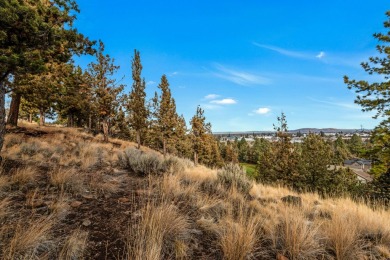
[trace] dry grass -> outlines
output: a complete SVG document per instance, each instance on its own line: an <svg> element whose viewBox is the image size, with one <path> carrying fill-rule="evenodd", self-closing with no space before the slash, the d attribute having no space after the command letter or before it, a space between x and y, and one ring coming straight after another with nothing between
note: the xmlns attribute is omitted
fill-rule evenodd
<svg viewBox="0 0 390 260"><path fill-rule="evenodd" d="M82 231L76 225L69 228L67 233L53 241L50 235L54 224L58 222L65 226L66 216L82 208L72 208L69 203L78 200L82 201L84 211L90 203L99 202L110 208L104 200L112 198L114 202L121 196L128 198L132 196L134 201L119 203L118 210L126 210L123 220L128 218L128 228L122 235L126 236L126 254L128 259L186 259L203 258L246 259L275 259L279 254L292 259L390 259L390 211L379 206L367 206L364 202L359 203L347 198L333 199L324 199L313 193L296 193L284 187L259 184L248 181L239 168L232 166L222 171L199 166L195 167L192 162L174 157L163 158L160 154L143 147L141 152L133 149L134 143L113 139L108 143L101 143L102 136L93 137L79 129L65 129L54 127L40 127L39 130L49 133L38 138L29 136L7 135L4 153L8 159L23 160L25 166L9 172L1 172L0 177L0 223L5 223L0 228L0 256L5 259L29 259L49 257L61 259L81 259L87 256L88 235L93 237L94 230ZM280 199L289 195L300 197L303 205L289 205ZM131 167L127 173L123 169L123 165ZM92 198L85 198L86 190ZM134 185L133 181L140 181L139 186ZM150 173L154 175L143 178ZM13 206L19 202L18 208Z"/></svg>
<svg viewBox="0 0 390 260"><path fill-rule="evenodd" d="M128 257L130 259L141 260L146 259L150 260L169 259L175 258L179 259L187 257L187 245L189 238L189 223L187 218L180 214L178 210L173 204L163 203L160 205L156 205L149 203L142 212L141 218L137 226L129 228L129 234L127 247Z"/></svg>
<svg viewBox="0 0 390 260"><path fill-rule="evenodd" d="M58 169L53 171L50 176L50 184L56 187L60 190L62 191L75 192L81 192L83 189L83 179L80 175L76 173L76 169L72 168L68 169L64 169L60 168Z"/></svg>
<svg viewBox="0 0 390 260"><path fill-rule="evenodd" d="M88 232L77 229L66 238L64 245L59 255L59 259L64 260L83 259L86 248L88 236Z"/></svg>
<svg viewBox="0 0 390 260"><path fill-rule="evenodd" d="M26 185L32 185L36 182L39 175L37 168L30 166L26 166L28 167L17 168L11 177L11 184L19 186L20 189L21 188Z"/></svg>
<svg viewBox="0 0 390 260"><path fill-rule="evenodd" d="M325 253L325 251L320 243L321 239L319 231L322 223L311 222L304 218L301 210L293 208L287 207L281 211L279 224L275 228L274 232L276 233L274 244L276 246L276 250L279 251L290 259L316 259Z"/></svg>
<svg viewBox="0 0 390 260"><path fill-rule="evenodd" d="M52 228L54 224L54 219L50 217L47 217L32 221L30 224L26 224L22 219L17 225L13 235L8 244L4 249L3 257L6 259L35 259L39 258L41 254L48 252L53 245L52 242L52 238L50 234Z"/></svg>
<svg viewBox="0 0 390 260"><path fill-rule="evenodd" d="M219 224L220 229L218 233L219 241L218 243L222 250L224 259L233 260L242 260L255 257L260 248L256 248L262 238L262 235L260 231L261 224L261 220L256 217L251 211L248 211L244 206L240 209L237 217L232 216L232 214L228 214L225 218L223 218Z"/></svg>

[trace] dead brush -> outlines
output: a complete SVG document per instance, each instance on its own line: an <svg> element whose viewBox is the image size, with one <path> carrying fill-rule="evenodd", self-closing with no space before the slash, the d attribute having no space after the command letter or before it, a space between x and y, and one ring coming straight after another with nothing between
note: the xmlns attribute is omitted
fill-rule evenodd
<svg viewBox="0 0 390 260"><path fill-rule="evenodd" d="M82 177L78 174L77 174L75 169L74 168L66 169L60 168L53 171L50 176L50 184L62 191L73 192L78 192L82 190L83 182L83 181Z"/></svg>
<svg viewBox="0 0 390 260"><path fill-rule="evenodd" d="M262 250L256 247L262 238L262 235L260 231L261 224L261 220L254 215L252 211L243 206L236 217L230 213L218 223L219 228L218 233L218 243L223 253L224 259L231 260L242 260L255 257Z"/></svg>
<svg viewBox="0 0 390 260"><path fill-rule="evenodd" d="M274 244L276 246L275 250L291 259L317 259L325 254L323 247L319 242L323 239L320 234L319 230L321 227L321 223L308 221L305 217L302 211L298 208L290 207L285 207L287 208L281 209L279 223L274 228L275 237Z"/></svg>
<svg viewBox="0 0 390 260"><path fill-rule="evenodd" d="M142 212L141 220L134 226L130 226L127 245L127 251L128 259L142 260L145 259L151 260L168 259L185 259L187 256L188 244L190 237L189 229L190 225L188 219L179 213L178 209L173 205L167 203L163 203L160 205L156 205L152 203L148 203Z"/></svg>
<svg viewBox="0 0 390 260"><path fill-rule="evenodd" d="M4 248L3 255L4 259L38 259L42 256L50 252L54 245L51 235L51 230L54 224L55 224L54 219L50 217L47 217L32 221L30 223L26 223L26 220L20 220L17 224L13 234L9 241L2 247Z"/></svg>
<svg viewBox="0 0 390 260"><path fill-rule="evenodd" d="M88 237L88 232L78 229L74 231L65 239L64 245L60 252L59 257L59 259L64 260L84 259L84 254L86 249Z"/></svg>
<svg viewBox="0 0 390 260"><path fill-rule="evenodd" d="M20 189L24 186L29 186L35 184L39 175L37 168L30 166L25 167L19 168L15 170L11 177L11 183L14 185L19 186Z"/></svg>
<svg viewBox="0 0 390 260"><path fill-rule="evenodd" d="M0 221L2 221L10 212L9 206L10 204L10 200L7 198L0 200Z"/></svg>
<svg viewBox="0 0 390 260"><path fill-rule="evenodd" d="M364 254L363 250L364 246L364 241L361 239L359 237L358 227L355 222L356 220L355 216L347 213L339 208L338 210L333 211L332 219L324 223L324 235L326 236L326 240L328 248L332 251L336 259L361 259Z"/></svg>

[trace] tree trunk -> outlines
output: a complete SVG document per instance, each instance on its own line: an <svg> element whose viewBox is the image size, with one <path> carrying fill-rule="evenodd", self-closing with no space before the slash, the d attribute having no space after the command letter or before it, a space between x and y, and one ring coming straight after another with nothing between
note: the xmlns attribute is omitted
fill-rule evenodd
<svg viewBox="0 0 390 260"><path fill-rule="evenodd" d="M137 148L138 149L140 149L141 145L141 143L140 130L137 130L136 134Z"/></svg>
<svg viewBox="0 0 390 260"><path fill-rule="evenodd" d="M74 127L74 119L73 114L72 114L68 116L68 126L70 127Z"/></svg>
<svg viewBox="0 0 390 260"><path fill-rule="evenodd" d="M89 114L88 122L88 126L89 130L92 130L92 116L93 115Z"/></svg>
<svg viewBox="0 0 390 260"><path fill-rule="evenodd" d="M166 140L167 139L163 138L163 154L165 158L166 156Z"/></svg>
<svg viewBox="0 0 390 260"><path fill-rule="evenodd" d="M3 146L5 134L5 128L6 124L5 119L5 98L6 90L4 85L5 84L0 82L0 153L1 151ZM1 155L0 158L0 164L2 160L2 159Z"/></svg>
<svg viewBox="0 0 390 260"><path fill-rule="evenodd" d="M104 142L108 142L108 136L109 128L108 121L107 119L103 119L102 124L103 128Z"/></svg>
<svg viewBox="0 0 390 260"><path fill-rule="evenodd" d="M194 163L196 167L198 164L198 156L197 152L194 152Z"/></svg>
<svg viewBox="0 0 390 260"><path fill-rule="evenodd" d="M29 117L28 122L31 123L32 123L32 113L29 113Z"/></svg>
<svg viewBox="0 0 390 260"><path fill-rule="evenodd" d="M19 93L13 93L12 96L11 104L10 105L10 109L8 117L8 121L7 123L13 126L17 126L19 113L19 109L21 100L21 94Z"/></svg>
<svg viewBox="0 0 390 260"><path fill-rule="evenodd" d="M45 122L45 113L43 109L40 109L39 114L40 114L39 123L40 126L44 126Z"/></svg>

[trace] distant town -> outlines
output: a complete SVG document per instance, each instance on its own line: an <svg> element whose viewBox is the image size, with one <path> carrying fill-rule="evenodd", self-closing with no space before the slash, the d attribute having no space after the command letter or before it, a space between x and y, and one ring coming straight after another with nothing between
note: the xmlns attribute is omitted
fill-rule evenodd
<svg viewBox="0 0 390 260"><path fill-rule="evenodd" d="M296 143L301 143L306 136L311 133L317 134L322 136L328 140L335 141L340 135L344 140L348 140L355 134L360 136L363 142L368 140L370 138L371 130L369 129L347 129L325 128L320 129L316 128L300 128L302 129L290 130L288 131L292 136L291 142ZM234 141L236 138L240 141L243 137L249 144L254 142L256 138L262 138L266 139L270 141L278 141L275 135L276 131L246 131L244 132L214 132L213 135L221 142Z"/></svg>

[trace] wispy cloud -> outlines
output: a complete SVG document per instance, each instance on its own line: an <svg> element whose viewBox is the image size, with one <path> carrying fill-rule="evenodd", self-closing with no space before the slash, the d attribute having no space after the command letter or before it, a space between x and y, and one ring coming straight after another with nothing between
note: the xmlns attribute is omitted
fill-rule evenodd
<svg viewBox="0 0 390 260"><path fill-rule="evenodd" d="M271 112L271 109L266 107L261 107L253 111L255 114L264 115L265 115Z"/></svg>
<svg viewBox="0 0 390 260"><path fill-rule="evenodd" d="M217 95L218 94L209 94L205 96L204 99L208 100L215 99L221 96Z"/></svg>
<svg viewBox="0 0 390 260"><path fill-rule="evenodd" d="M229 69L219 64L216 64L216 69L217 67L218 72L212 73L216 76L232 82L242 86L257 85L266 85L271 83L270 79L262 76L246 72L237 70Z"/></svg>
<svg viewBox="0 0 390 260"><path fill-rule="evenodd" d="M171 77L178 75L180 73L177 71L175 71L170 73L167 75Z"/></svg>
<svg viewBox="0 0 390 260"><path fill-rule="evenodd" d="M316 58L321 59L325 57L325 52L321 51L317 56L316 54Z"/></svg>
<svg viewBox="0 0 390 260"><path fill-rule="evenodd" d="M347 102L334 101L328 100L321 100L310 97L306 97L310 100L319 103L326 104L332 106L340 107L345 109L354 110L361 110L361 107L356 104Z"/></svg>
<svg viewBox="0 0 390 260"><path fill-rule="evenodd" d="M325 57L325 52L322 51L317 54L313 53L314 52L300 51L290 50L282 48L275 46L262 44L255 42L252 44L258 47L274 51L282 55L295 58L304 59L313 59L318 58L316 59L321 59Z"/></svg>
<svg viewBox="0 0 390 260"><path fill-rule="evenodd" d="M148 86L154 85L157 84L155 81L149 81L145 84Z"/></svg>
<svg viewBox="0 0 390 260"><path fill-rule="evenodd" d="M236 104L237 102L236 100L229 98L225 98L227 99L215 100L213 100L209 103L213 104L224 105L229 105Z"/></svg>

